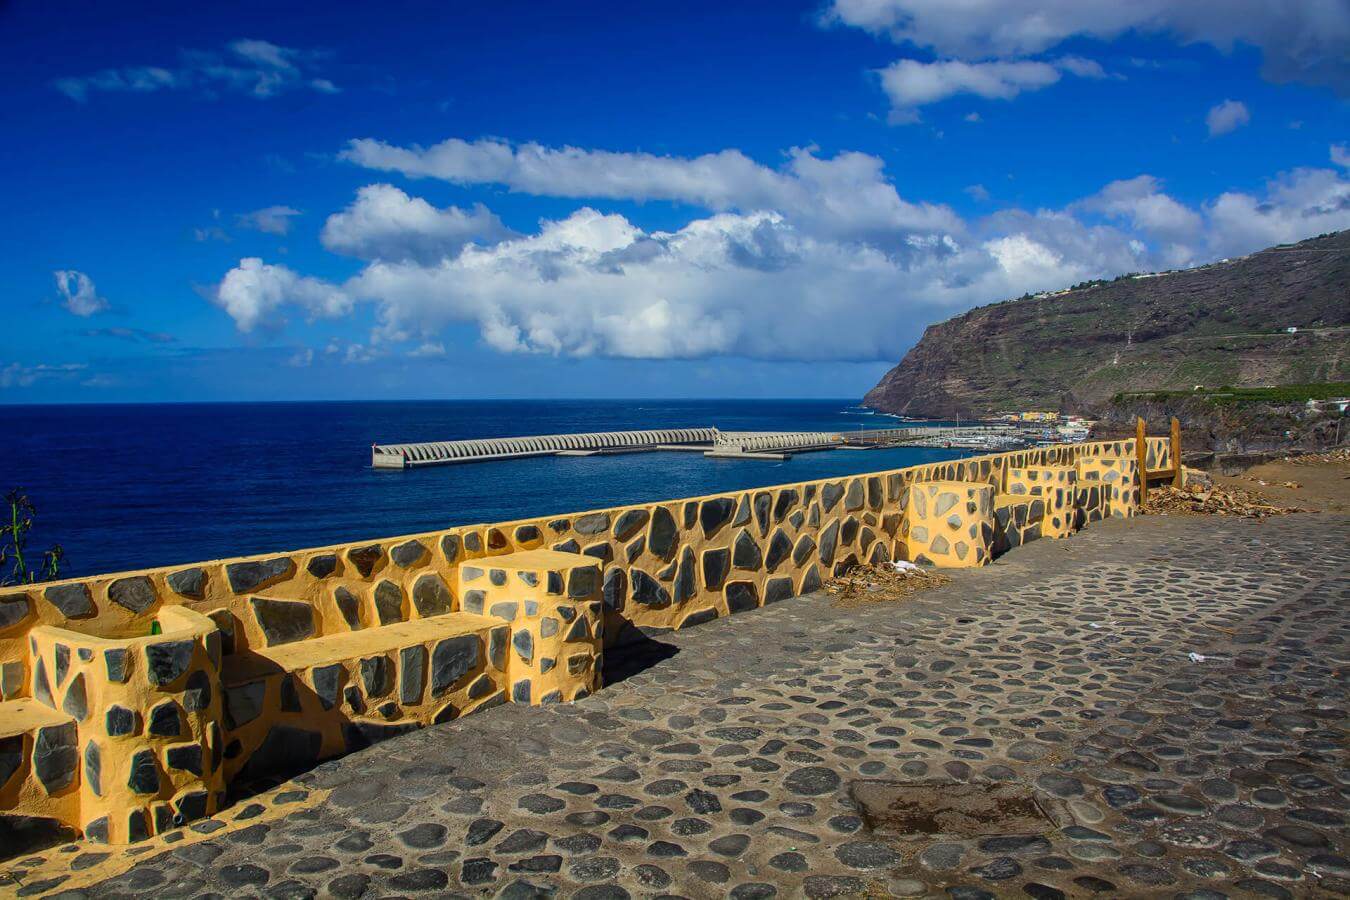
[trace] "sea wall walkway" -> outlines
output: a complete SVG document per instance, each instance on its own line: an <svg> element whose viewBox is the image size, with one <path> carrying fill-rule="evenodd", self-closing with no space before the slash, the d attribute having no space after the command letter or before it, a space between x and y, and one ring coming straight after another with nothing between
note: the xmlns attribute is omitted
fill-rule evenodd
<svg viewBox="0 0 1350 900"><path fill-rule="evenodd" d="M948 896L960 898L1342 896L1350 890L1343 796L1347 758L1345 667L1350 657L1350 517L1296 515L1267 520L1150 517L1103 523L1064 542L1036 541L992 567L953 573L953 582L904 602L839 609L822 594L791 600L693 630L664 635L628 660L630 676L575 704L508 707L412 733L322 766L250 803L133 849L77 845L27 857L0 873L26 895L70 889L68 896L405 896L448 891L455 896L619 898L667 895L701 898ZM1050 819L1009 833L960 834L909 821L897 833L862 802L874 782L919 789L1029 792Z"/></svg>
<svg viewBox="0 0 1350 900"><path fill-rule="evenodd" d="M1171 450L1166 437L1047 447L838 478L267 555L62 581L0 592L0 811L54 819L111 844L135 843L222 810L243 787L274 774L291 774L400 734L508 703L532 705L580 701L601 688L605 651L813 592L830 576L860 563L905 559L945 567L979 566L1039 536L1065 537L1083 526L1136 512L1139 468L1165 469Z"/></svg>

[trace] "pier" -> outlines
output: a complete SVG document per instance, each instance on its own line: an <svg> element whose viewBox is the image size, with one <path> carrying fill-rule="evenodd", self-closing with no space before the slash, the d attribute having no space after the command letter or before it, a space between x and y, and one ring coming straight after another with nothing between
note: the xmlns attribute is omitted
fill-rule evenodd
<svg viewBox="0 0 1350 900"><path fill-rule="evenodd" d="M847 432L730 432L711 427L563 434L372 445L372 466L377 469L404 469L461 463L484 462L540 456L576 456L659 451L701 452L706 458L784 460L798 453L842 449L861 450L905 446L982 450L1005 450L1025 446L1029 443L1013 426L978 426L904 427Z"/></svg>

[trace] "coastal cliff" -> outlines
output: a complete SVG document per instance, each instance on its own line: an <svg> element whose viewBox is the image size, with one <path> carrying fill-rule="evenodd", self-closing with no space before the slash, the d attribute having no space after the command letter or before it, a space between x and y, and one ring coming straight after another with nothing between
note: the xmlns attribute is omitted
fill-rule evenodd
<svg viewBox="0 0 1350 900"><path fill-rule="evenodd" d="M1008 410L1047 409L1075 412L1097 412L1119 393L1166 389L1187 391L1200 384L1208 387L1323 383L1348 380L1350 333L1350 231L1343 231L1197 268L1155 275L1130 276L984 306L928 328L917 345L864 398L865 405L884 412L925 417L980 416Z"/></svg>

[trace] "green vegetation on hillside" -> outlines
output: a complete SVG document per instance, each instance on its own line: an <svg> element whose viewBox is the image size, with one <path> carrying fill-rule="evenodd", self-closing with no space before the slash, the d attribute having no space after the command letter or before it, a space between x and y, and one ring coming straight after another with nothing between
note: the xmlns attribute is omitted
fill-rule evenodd
<svg viewBox="0 0 1350 900"><path fill-rule="evenodd" d="M1119 392L1112 397L1112 402L1117 404L1137 400L1161 402L1191 398L1201 399L1216 405L1234 405L1256 403L1271 403L1275 404L1302 403L1311 400L1329 400L1350 397L1350 382L1330 382L1317 384L1297 384L1278 386L1236 388L1228 386L1213 389L1199 388L1192 390L1166 390Z"/></svg>

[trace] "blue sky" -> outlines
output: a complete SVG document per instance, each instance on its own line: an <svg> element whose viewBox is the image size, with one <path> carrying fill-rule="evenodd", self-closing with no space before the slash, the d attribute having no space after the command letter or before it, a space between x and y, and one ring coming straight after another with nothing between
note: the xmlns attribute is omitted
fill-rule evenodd
<svg viewBox="0 0 1350 900"><path fill-rule="evenodd" d="M931 324L979 304L1113 274L1197 264L1350 225L1350 6L1343 1L972 0L957 18L938 0L649 4L329 4L319 16L311 4L76 4L21 1L0 5L0 71L8 90L0 115L0 303L9 325L0 335L0 403L277 399L519 397L860 396Z"/></svg>

